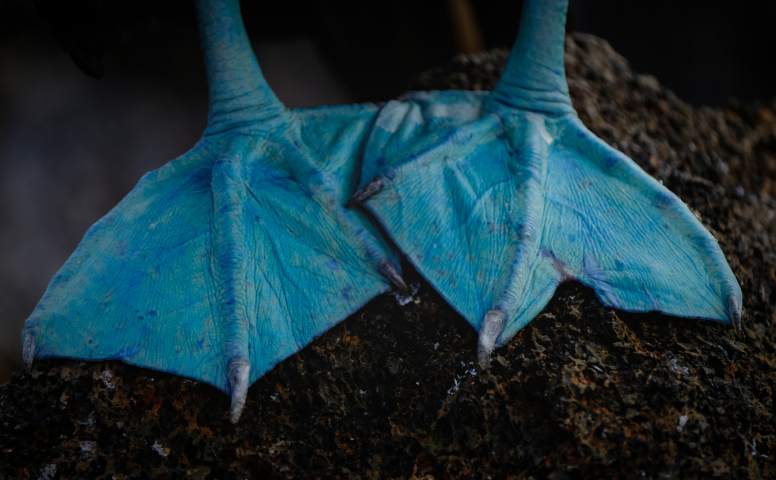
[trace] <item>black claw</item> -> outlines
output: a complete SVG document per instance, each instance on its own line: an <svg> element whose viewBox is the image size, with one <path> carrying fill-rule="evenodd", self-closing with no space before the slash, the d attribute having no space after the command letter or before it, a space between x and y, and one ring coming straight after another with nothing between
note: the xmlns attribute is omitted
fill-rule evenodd
<svg viewBox="0 0 776 480"><path fill-rule="evenodd" d="M377 193L383 188L383 182L380 177L376 177L356 192L345 205L345 208L350 208L357 203L361 203Z"/></svg>
<svg viewBox="0 0 776 480"><path fill-rule="evenodd" d="M379 266L379 272L386 278L405 295L412 295L410 290L394 265L389 260L383 260Z"/></svg>
<svg viewBox="0 0 776 480"><path fill-rule="evenodd" d="M728 300L728 316L737 334L741 334L741 305L735 297L731 296Z"/></svg>

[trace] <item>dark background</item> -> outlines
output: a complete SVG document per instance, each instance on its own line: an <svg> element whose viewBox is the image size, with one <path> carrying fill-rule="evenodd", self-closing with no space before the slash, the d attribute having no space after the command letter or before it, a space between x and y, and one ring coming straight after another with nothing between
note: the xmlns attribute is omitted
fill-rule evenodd
<svg viewBox="0 0 776 480"><path fill-rule="evenodd" d="M189 0L169 0L160 6L141 6L129 13L130 19L114 15L85 14L75 8L88 0L59 1L59 11L46 19L55 30L94 40L105 50L102 81L85 76L67 56L27 0L0 0L0 384L21 366L20 329L51 278L79 242L86 229L126 195L144 172L158 167L192 147L205 125L207 90ZM282 101L291 107L387 100L403 92L417 73L443 63L460 51L447 0L372 2L350 0L289 1L285 2L242 1L245 21L265 76ZM695 105L724 106L731 96L748 102L776 95L776 1L756 0L744 2L655 0L571 0L568 29L592 33L606 39L629 60L635 71L654 75L683 99ZM520 1L470 0L485 48L510 47L517 32L521 6ZM119 4L122 0L105 1L101 5Z"/></svg>

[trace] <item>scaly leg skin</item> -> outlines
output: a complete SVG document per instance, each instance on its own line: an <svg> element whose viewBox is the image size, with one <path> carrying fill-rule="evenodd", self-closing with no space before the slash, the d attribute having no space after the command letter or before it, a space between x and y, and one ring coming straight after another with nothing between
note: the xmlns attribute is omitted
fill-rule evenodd
<svg viewBox="0 0 776 480"><path fill-rule="evenodd" d="M24 359L28 369L34 358L65 357L91 360L110 359L190 377L213 385L232 396L231 421L236 423L245 404L248 385L392 285L406 289L396 266L398 259L366 216L341 206L357 188L363 149L378 109L373 105L330 107L298 111L287 111L269 89L256 62L242 24L238 0L195 0L210 90L209 124L201 140L192 150L158 170L146 175L126 198L88 231L80 245L56 276L23 329Z"/></svg>
<svg viewBox="0 0 776 480"><path fill-rule="evenodd" d="M543 309L561 282L573 279L593 288L604 305L634 312L658 311L671 315L724 321L740 329L742 292L716 241L678 198L639 168L633 161L604 143L582 125L571 106L563 63L566 0L526 0L519 34L502 78L493 93L445 91L409 93L400 101L389 102L381 111L372 130L363 161L362 187L351 199L371 211L418 271L480 332L478 358L481 369L488 368L493 347L504 344Z"/></svg>

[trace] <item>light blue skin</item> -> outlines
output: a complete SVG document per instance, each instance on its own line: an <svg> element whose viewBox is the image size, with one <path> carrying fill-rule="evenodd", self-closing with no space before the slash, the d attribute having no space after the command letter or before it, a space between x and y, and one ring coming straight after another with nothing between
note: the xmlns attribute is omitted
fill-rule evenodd
<svg viewBox="0 0 776 480"><path fill-rule="evenodd" d="M115 359L204 381L232 395L231 421L238 421L250 383L392 285L406 289L397 270L397 255L359 208L342 207L363 178L364 182L349 204L360 203L373 213L406 256L442 295L480 332L479 362L486 368L494 345L506 342L543 308L560 282L573 278L593 287L604 304L632 311L658 310L673 315L705 318L740 324L741 291L716 242L680 200L626 158L593 136L577 119L568 96L562 61L566 0L528 0L518 39L501 83L492 94L468 92L418 92L384 106L362 105L291 111L281 106L264 81L243 29L237 0L195 0L210 86L210 115L204 137L190 152L145 177L121 203L89 230L81 244L54 279L23 330L25 364L31 365L33 358Z"/></svg>
<svg viewBox="0 0 776 480"><path fill-rule="evenodd" d="M352 203L361 203L373 214L417 270L480 333L478 352L480 367L487 368L493 347L507 342L545 307L559 283L574 279L594 289L603 305L634 312L660 311L666 314L728 322L740 329L742 292L715 239L675 195L644 172L629 158L608 146L585 128L576 115L569 98L563 62L567 0L528 0L525 4L518 37L501 80L492 93L444 91L411 93L382 107L365 150L362 174L363 184Z"/></svg>
<svg viewBox="0 0 776 480"><path fill-rule="evenodd" d="M232 394L231 421L238 420L250 384L392 285L407 289L397 271L398 258L365 215L342 206L357 187L363 149L379 108L373 105L340 106L297 111L286 110L266 85L242 24L238 0L195 0L208 75L210 107L207 129L198 144L183 156L144 176L132 192L84 235L84 239L53 280L23 329L25 363L30 364L33 358L66 357L92 360L111 359L194 378Z"/></svg>

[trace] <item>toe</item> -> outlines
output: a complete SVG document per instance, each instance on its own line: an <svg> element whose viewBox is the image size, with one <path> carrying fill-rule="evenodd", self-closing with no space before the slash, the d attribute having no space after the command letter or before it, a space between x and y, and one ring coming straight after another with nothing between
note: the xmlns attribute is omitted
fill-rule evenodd
<svg viewBox="0 0 776 480"><path fill-rule="evenodd" d="M478 362L481 369L486 370L490 367L491 354L495 346L496 341L504 328L506 317L502 311L497 309L490 309L485 315L480 329L478 345Z"/></svg>
<svg viewBox="0 0 776 480"><path fill-rule="evenodd" d="M230 419L231 423L236 424L239 420L247 399L247 391L249 386L250 368L250 363L244 360L236 359L231 362L229 366L229 381L231 388L231 398Z"/></svg>
<svg viewBox="0 0 776 480"><path fill-rule="evenodd" d="M406 283L394 265L387 259L381 262L379 268L380 273L392 283L397 288L406 295L412 295L412 294Z"/></svg>
<svg viewBox="0 0 776 480"><path fill-rule="evenodd" d="M380 177L376 177L361 188L352 196L345 206L347 208L351 208L354 204L359 204L363 202L380 191L383 187L383 181Z"/></svg>
<svg viewBox="0 0 776 480"><path fill-rule="evenodd" d="M32 364L36 348L36 341L33 335L28 333L24 336L23 347L23 362L24 362L26 371L29 372L31 369Z"/></svg>

